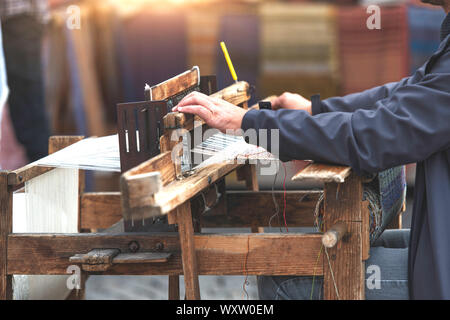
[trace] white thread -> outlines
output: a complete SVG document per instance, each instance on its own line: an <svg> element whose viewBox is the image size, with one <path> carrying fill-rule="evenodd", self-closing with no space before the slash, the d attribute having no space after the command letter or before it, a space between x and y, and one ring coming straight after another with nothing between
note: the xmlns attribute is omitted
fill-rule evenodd
<svg viewBox="0 0 450 320"><path fill-rule="evenodd" d="M13 203L13 233L76 233L78 230L78 188L79 178L77 169L66 169L56 168L25 183L25 193L15 193ZM65 297L69 292L66 286L66 276L35 275L31 276L15 275L13 279L14 281L14 299L60 299Z"/></svg>

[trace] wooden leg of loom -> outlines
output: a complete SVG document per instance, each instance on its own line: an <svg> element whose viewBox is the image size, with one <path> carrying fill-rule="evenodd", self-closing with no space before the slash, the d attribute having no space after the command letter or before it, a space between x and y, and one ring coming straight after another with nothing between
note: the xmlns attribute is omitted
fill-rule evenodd
<svg viewBox="0 0 450 320"><path fill-rule="evenodd" d="M259 191L259 186L258 182L256 169L256 165L252 164L247 164L241 168L240 167L237 171L238 179L241 180L245 180L246 186L248 190L255 191ZM264 228L262 227L256 226L252 226L251 228L251 232L254 233L260 233L264 232Z"/></svg>
<svg viewBox="0 0 450 320"><path fill-rule="evenodd" d="M12 276L7 274L7 242L8 234L12 233L12 191L9 191L7 177L9 172L3 171L0 174L0 299L4 300L7 299L12 299L13 295L12 286Z"/></svg>
<svg viewBox="0 0 450 320"><path fill-rule="evenodd" d="M324 250L324 299L330 299L351 300L364 299L365 295L364 276L363 246L362 221L362 197L363 191L360 177L353 174L342 184L332 183L325 183L325 202L324 221L325 231L329 229L338 222L344 222L347 226L348 234L332 248Z"/></svg>
<svg viewBox="0 0 450 320"><path fill-rule="evenodd" d="M169 300L178 300L180 299L179 282L179 276L177 275L171 275L173 276L169 276L169 290L168 294Z"/></svg>
<svg viewBox="0 0 450 320"><path fill-rule="evenodd" d="M187 201L177 208L177 219L180 242L182 253L182 257L183 271L185 284L186 300L196 300L200 299L200 294L198 272L194 240L194 234L191 209L190 206L190 201Z"/></svg>

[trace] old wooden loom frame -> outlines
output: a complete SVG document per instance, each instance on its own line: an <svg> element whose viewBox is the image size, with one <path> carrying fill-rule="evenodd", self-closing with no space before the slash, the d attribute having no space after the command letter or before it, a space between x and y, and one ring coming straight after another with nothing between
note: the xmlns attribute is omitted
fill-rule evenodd
<svg viewBox="0 0 450 320"><path fill-rule="evenodd" d="M296 174L294 178L324 182L323 219L323 234L263 233L260 228L269 226L269 219L274 214L272 193L258 190L255 166L249 164L221 163L202 168L192 175L180 179L180 166L171 161L171 151L174 145L169 139L173 131L180 128L192 130L194 125L193 118L175 112L164 117L165 132L160 139L162 153L121 174L121 192L84 193L84 175L80 170L79 193L79 231L108 228L121 219L140 212L152 212L151 216L166 215L170 224L176 224L179 232L157 233L126 232L122 233L26 234L12 233L13 192L26 182L54 168L31 165L12 171L0 171L0 299L12 299L12 275L67 275L67 268L75 263L81 266L83 278L90 274L115 275L169 275L169 299L179 299L179 276L184 275L186 299L200 299L199 275L324 275L324 299L364 299L364 262L369 258L369 212L367 203L363 202L362 178L352 173L350 168L312 163ZM313 227L315 209L322 191L287 191L286 219L289 227ZM248 83L240 82L214 94L232 103L247 108L250 96ZM224 192L224 177L233 171L237 172L238 179L245 181L248 191ZM77 136L55 136L50 138L49 154L83 139ZM251 227L252 233L232 234L206 234L199 232L202 228ZM183 91L187 84L178 78L165 83L159 88L162 96ZM275 191L275 198L282 209L283 192ZM213 208L203 215L204 207L214 204ZM323 251L322 244L327 244L328 260ZM217 199L217 189L224 195Z"/></svg>

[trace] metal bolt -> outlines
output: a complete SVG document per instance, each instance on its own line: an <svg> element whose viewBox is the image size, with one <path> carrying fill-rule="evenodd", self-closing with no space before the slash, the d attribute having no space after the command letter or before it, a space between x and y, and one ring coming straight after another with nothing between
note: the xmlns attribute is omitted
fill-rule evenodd
<svg viewBox="0 0 450 320"><path fill-rule="evenodd" d="M140 247L138 242L136 241L131 241L128 245L130 251L134 253L138 251Z"/></svg>
<svg viewBox="0 0 450 320"><path fill-rule="evenodd" d="M162 251L164 248L164 244L160 242L156 244L156 250L158 251Z"/></svg>

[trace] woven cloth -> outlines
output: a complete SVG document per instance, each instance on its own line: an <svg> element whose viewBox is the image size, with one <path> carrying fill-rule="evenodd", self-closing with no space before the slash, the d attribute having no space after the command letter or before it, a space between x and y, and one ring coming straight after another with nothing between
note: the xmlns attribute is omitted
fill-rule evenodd
<svg viewBox="0 0 450 320"><path fill-rule="evenodd" d="M363 201L367 201L370 214L369 221L370 243L373 244L394 219L396 219L401 211L406 197L406 181L405 166L400 166L380 172L369 182L363 185ZM320 229L323 224L323 196L316 207L315 225Z"/></svg>
<svg viewBox="0 0 450 320"><path fill-rule="evenodd" d="M25 14L34 15L41 18L44 16L47 11L47 0L2 0L0 3L0 16L3 20L16 15Z"/></svg>
<svg viewBox="0 0 450 320"><path fill-rule="evenodd" d="M372 244L377 239L392 221L397 217L401 210L406 196L406 183L405 166L400 166L380 172L374 180L364 185L364 191L363 200L367 200L369 204L370 218L370 239Z"/></svg>
<svg viewBox="0 0 450 320"><path fill-rule="evenodd" d="M342 95L361 91L390 82L397 81L409 75L409 57L407 11L406 6L387 6L381 7L381 29L368 30L366 22L368 17L365 7L357 6L339 7L338 16L339 52Z"/></svg>

